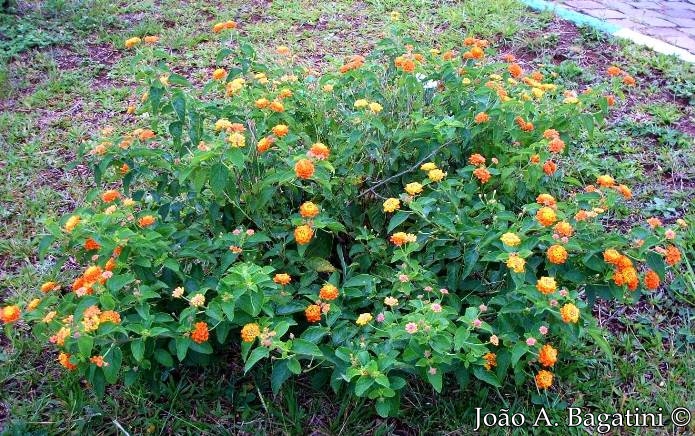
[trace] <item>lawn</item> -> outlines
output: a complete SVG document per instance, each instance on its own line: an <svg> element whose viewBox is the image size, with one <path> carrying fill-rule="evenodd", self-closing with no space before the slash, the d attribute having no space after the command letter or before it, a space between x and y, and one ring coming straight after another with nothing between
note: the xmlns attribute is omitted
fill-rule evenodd
<svg viewBox="0 0 695 436"><path fill-rule="evenodd" d="M127 106L137 101L134 57L123 48L123 41L132 36L158 35L174 61L172 71L193 79L207 77L214 68L218 44L209 30L215 22L234 19L266 60L278 44L289 46L307 68L326 69L352 54L367 54L384 30L391 11L399 11L411 37L424 44L444 48L459 47L466 36L486 37L501 47L500 53L513 53L523 64L546 63L562 82L578 88L595 82L609 64L619 65L637 78L637 86L620 99L605 128L591 138L578 138L565 159L571 176L583 185L591 174L609 172L632 187L634 195L611 225L621 229L655 215L670 223L681 217L691 224L683 276L629 306L598 300L593 311L609 342L612 356L592 344L575 353L586 358L562 362L562 385L547 395L506 385L499 389L472 383L464 389L453 388L438 396L428 384L412 383L402 402L403 413L397 418L380 419L367 401L314 388L310 376L288 382L276 396L271 393L268 373L258 372L246 376L237 350L230 350L228 361L204 369L182 367L163 375L164 389L157 393L139 385L110 387L105 398L97 398L87 386L67 382L51 348L30 340L30 327L20 324L0 337L0 430L8 434L119 434L218 434L242 432L284 434L425 434L437 432L469 435L475 420L475 406L489 412L505 408L533 419L544 406L552 418L564 420L567 407L583 407L609 414L630 409L669 411L679 406L695 409L695 276L693 269L695 174L695 67L560 20L550 14L533 12L514 0L427 1L423 0L314 2L305 1L191 2L159 1L127 2L54 0L45 2L19 2L16 14L0 16L0 170L0 300L25 301L35 296L56 259L37 255L46 220L57 219L79 206L94 185L83 156L86 142L107 125L121 127L125 120L136 127L137 119L124 117ZM640 429L624 429L625 434L641 434Z"/></svg>

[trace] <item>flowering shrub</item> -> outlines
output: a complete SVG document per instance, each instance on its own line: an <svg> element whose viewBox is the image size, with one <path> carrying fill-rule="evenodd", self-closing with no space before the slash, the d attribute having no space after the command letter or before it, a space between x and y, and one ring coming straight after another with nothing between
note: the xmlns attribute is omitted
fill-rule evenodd
<svg viewBox="0 0 695 436"><path fill-rule="evenodd" d="M501 386L506 377L547 390L556 383L553 372L577 342L591 339L611 353L587 307L597 297L630 300L661 285L667 267L680 261L678 225L663 225L658 219L624 233L606 229L617 202L632 196L628 187L603 174L588 186L563 174L571 143L599 127L620 88L635 82L617 67L609 69L610 82L580 91L565 89L552 70L527 71L510 57L491 58L487 41L467 37L462 52L416 49L393 28L392 36L380 42L368 57L355 56L323 75L294 66L289 48L279 47L271 66L259 62L253 49L235 35L236 22L216 24L214 32L232 38L218 56L208 83L196 84L166 69L167 54L152 47L157 37L126 40L144 88L140 102L127 108L143 124L133 132L104 128L89 150L98 189L87 196L85 205L58 223L49 223L50 236L41 243L75 258L83 268L73 281L61 275L41 286L41 299L2 308L2 320L8 325L21 318L34 323L35 333L56 345L59 364L87 379L100 394L108 383L161 380L163 371L181 364L203 364L226 350L238 350L247 372L265 362L272 367L271 384L275 392L290 376L314 371L335 390L345 389L374 401L379 415L397 414L401 390L412 377L421 377L441 392L445 376Z"/></svg>

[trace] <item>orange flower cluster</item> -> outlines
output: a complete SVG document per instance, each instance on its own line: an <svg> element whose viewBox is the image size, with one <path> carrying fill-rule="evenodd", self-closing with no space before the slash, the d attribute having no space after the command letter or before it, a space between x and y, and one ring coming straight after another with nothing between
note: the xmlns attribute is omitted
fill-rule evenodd
<svg viewBox="0 0 695 436"><path fill-rule="evenodd" d="M635 86L636 82L635 78L616 66L609 66L606 71L609 77L616 77L622 75L623 77L622 81L624 85L631 86Z"/></svg>
<svg viewBox="0 0 695 436"><path fill-rule="evenodd" d="M234 21L230 20L229 21L217 23L213 26L213 29L212 29L214 33L219 33L223 31L223 30L236 29L238 24Z"/></svg>
<svg viewBox="0 0 695 436"><path fill-rule="evenodd" d="M548 367L552 367L557 361L557 356L558 352L555 348L548 344L542 346L539 352L539 361L543 366Z"/></svg>
<svg viewBox="0 0 695 436"><path fill-rule="evenodd" d="M613 279L616 285L619 286L627 285L631 291L635 291L639 283L637 271L634 267L632 261L626 256L614 249L608 249L603 252L604 261L614 266L615 268Z"/></svg>
<svg viewBox="0 0 695 436"><path fill-rule="evenodd" d="M413 234L402 232L397 232L390 237L390 241L395 245L399 247L407 243L411 242L415 242L417 239L415 235Z"/></svg>
<svg viewBox="0 0 695 436"><path fill-rule="evenodd" d="M295 228L294 235L295 241L296 239L297 244L301 245L305 245L309 243L313 237L314 233L312 228L309 225L305 224Z"/></svg>
<svg viewBox="0 0 695 436"><path fill-rule="evenodd" d="M557 217L553 209L549 207L545 206L546 207L542 207L537 211L536 216L537 221L544 227L548 227L552 225L557 221Z"/></svg>
<svg viewBox="0 0 695 436"><path fill-rule="evenodd" d="M295 168L294 166L296 176L301 179L308 179L312 177L315 171L315 167L312 161L308 159L301 159L295 164Z"/></svg>
<svg viewBox="0 0 695 436"><path fill-rule="evenodd" d="M92 265L87 268L82 275L75 280L72 285L72 289L78 296L89 295L93 294L93 286L98 283L102 285L106 282L106 278L104 277L102 268L97 265Z"/></svg>
<svg viewBox="0 0 695 436"><path fill-rule="evenodd" d="M658 288L660 283L660 279L658 274L654 271L653 270L649 270L645 273L644 280L644 284L647 289L654 290Z"/></svg>
<svg viewBox="0 0 695 436"><path fill-rule="evenodd" d="M563 246L559 245L553 245L548 248L546 255L547 254L548 261L554 264L564 264L568 258L568 254L566 250Z"/></svg>
<svg viewBox="0 0 695 436"><path fill-rule="evenodd" d="M321 319L322 312L320 306L315 304L310 304L305 310L305 314L307 321L311 322L312 323L319 322Z"/></svg>
<svg viewBox="0 0 695 436"><path fill-rule="evenodd" d="M534 130L534 125L530 122L524 120L520 115L515 118L515 122L519 127L522 131L529 132Z"/></svg>
<svg viewBox="0 0 695 436"><path fill-rule="evenodd" d="M488 41L484 39L479 39L471 37L464 38L464 45L471 47L468 51L464 52L463 57L465 59L483 59L485 55L483 49L489 45Z"/></svg>
<svg viewBox="0 0 695 436"><path fill-rule="evenodd" d="M209 332L207 323L202 321L195 323L194 328L190 336L193 341L199 344L205 342L209 339Z"/></svg>
<svg viewBox="0 0 695 436"><path fill-rule="evenodd" d="M254 341L260 334L260 329L257 323L247 323L242 329L240 333L243 342L249 343Z"/></svg>
<svg viewBox="0 0 695 436"><path fill-rule="evenodd" d="M395 67L407 73L412 73L416 67L416 63L423 63L424 57L420 54L416 54L408 53L403 55L402 55L395 58L394 63Z"/></svg>
<svg viewBox="0 0 695 436"><path fill-rule="evenodd" d="M365 58L360 55L355 55L348 58L347 62L339 68L340 73L345 73L359 68L364 65Z"/></svg>
<svg viewBox="0 0 695 436"><path fill-rule="evenodd" d="M492 368L497 366L496 354L491 352L489 352L482 356L485 361L483 365L486 370L491 370Z"/></svg>
<svg viewBox="0 0 695 436"><path fill-rule="evenodd" d="M312 202L308 201L303 203L300 207L299 211L300 215L304 218L313 218L317 216L320 212L319 207Z"/></svg>
<svg viewBox="0 0 695 436"><path fill-rule="evenodd" d="M19 306L15 305L9 305L2 308L0 312L0 319L4 324L8 324L16 322L20 318L21 312Z"/></svg>
<svg viewBox="0 0 695 436"><path fill-rule="evenodd" d="M320 290L319 294L319 298L323 300L330 301L335 300L339 295L339 290L333 285L327 282Z"/></svg>
<svg viewBox="0 0 695 436"><path fill-rule="evenodd" d="M491 176L490 172L487 169L483 167L478 167L480 168L476 168L473 172L473 174L482 184L486 183L490 180Z"/></svg>
<svg viewBox="0 0 695 436"><path fill-rule="evenodd" d="M275 275L273 279L274 283L284 286L289 284L292 281L291 276L285 273L280 273Z"/></svg>
<svg viewBox="0 0 695 436"><path fill-rule="evenodd" d="M70 361L71 355L67 353L61 352L58 357L58 360L60 364L68 370L71 371L76 369L77 365L71 363Z"/></svg>

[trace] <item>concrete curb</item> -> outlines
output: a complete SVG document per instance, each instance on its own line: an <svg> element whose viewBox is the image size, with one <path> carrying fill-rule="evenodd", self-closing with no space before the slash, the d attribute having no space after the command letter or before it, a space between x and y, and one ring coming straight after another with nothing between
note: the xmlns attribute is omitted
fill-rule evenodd
<svg viewBox="0 0 695 436"><path fill-rule="evenodd" d="M541 11L549 11L553 12L560 17L579 25L588 26L609 34L618 38L626 39L636 44L645 46L659 53L670 55L674 55L685 62L695 63L695 55L690 53L686 50L631 29L618 26L599 19L544 0L521 0L522 3L533 9Z"/></svg>

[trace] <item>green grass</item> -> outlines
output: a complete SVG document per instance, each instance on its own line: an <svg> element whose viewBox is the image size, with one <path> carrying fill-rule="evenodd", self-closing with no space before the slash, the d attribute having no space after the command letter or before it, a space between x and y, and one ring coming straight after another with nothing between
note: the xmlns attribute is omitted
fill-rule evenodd
<svg viewBox="0 0 695 436"><path fill-rule="evenodd" d="M515 53L522 61L547 64L566 84L590 84L613 62L638 77L639 84L601 133L571 143L573 176L584 179L606 171L633 187L636 199L618 212L621 220L635 222L653 214L672 220L683 216L695 227L691 201L695 193L695 158L693 153L694 111L687 101L695 94L695 73L693 66L622 43L616 43L588 29L577 29L546 14L534 14L513 0L485 1L370 0L327 3L296 0L245 2L134 2L52 0L39 6L20 2L18 16L2 16L0 31L6 37L0 57L0 170L0 293L3 301L25 301L38 294L37 285L52 273L52 258L40 260L36 255L43 219L60 216L78 205L93 181L77 156L81 143L105 125L120 126L125 108L136 96L129 54L121 50L123 40L132 35L160 34L162 46L172 50L173 70L195 77L205 77L214 66L218 44L209 34L214 21L234 19L265 56L278 44L289 45L307 67L320 68L351 53L367 53L382 32L390 11L399 10L413 39L442 48L459 48L464 37L471 35L495 40L502 53ZM385 420L374 417L372 405L344 395L313 390L310 375L287 384L276 398L270 392L267 376L243 376L239 356L232 351L204 370L184 367L166 375L164 390L152 393L146 386L113 387L104 399L96 399L90 390L63 377L52 348L34 342L24 326L0 338L0 429L10 434L118 433L122 427L131 434L272 433L365 434L471 432L475 406L491 411L507 408L533 418L544 405L552 418L564 421L568 406L585 407L602 412L695 406L692 393L695 387L694 273L690 274L631 306L601 304L595 309L615 354L612 360L592 346L583 346L570 356L562 356L558 370L559 386L546 397L527 387L506 386L498 390L472 382L462 390L456 386L437 396L428 386L414 383L403 400L401 417Z"/></svg>

